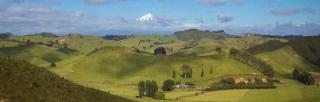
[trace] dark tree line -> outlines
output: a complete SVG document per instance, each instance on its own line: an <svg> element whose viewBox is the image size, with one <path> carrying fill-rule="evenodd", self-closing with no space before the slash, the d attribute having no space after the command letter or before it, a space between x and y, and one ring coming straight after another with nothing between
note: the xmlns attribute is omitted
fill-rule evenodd
<svg viewBox="0 0 320 102"><path fill-rule="evenodd" d="M300 71L296 69L294 69L292 73L292 74L294 78L295 79L307 85L314 85L315 83L315 78L310 74L312 73L304 72Z"/></svg>
<svg viewBox="0 0 320 102"><path fill-rule="evenodd" d="M273 88L277 88L273 85L272 81L268 81L264 83L261 78L254 78L255 82L253 83L243 83L245 82L239 83L235 83L235 79L230 77L225 78L221 79L218 83L214 83L209 86L209 87L204 90L209 91L222 90L231 89L262 89Z"/></svg>
<svg viewBox="0 0 320 102"><path fill-rule="evenodd" d="M259 59L252 55L245 52L241 52L236 49L232 48L229 53L230 56L235 58L241 61L242 62L254 67L262 73L267 76L271 78L274 76L274 72L271 66L264 61Z"/></svg>

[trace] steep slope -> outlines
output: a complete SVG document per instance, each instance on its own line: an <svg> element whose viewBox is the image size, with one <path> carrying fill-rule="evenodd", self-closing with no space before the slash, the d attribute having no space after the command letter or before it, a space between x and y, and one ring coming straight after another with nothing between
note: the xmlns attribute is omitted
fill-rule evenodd
<svg viewBox="0 0 320 102"><path fill-rule="evenodd" d="M295 39L289 41L289 45L302 57L308 61L314 64L320 65L320 36L312 36L308 37L304 37Z"/></svg>
<svg viewBox="0 0 320 102"><path fill-rule="evenodd" d="M252 47L248 49L248 52L257 56L266 61L271 65L272 65L274 69L278 74L286 76L290 76L291 73L294 68L299 69L307 71L320 71L320 70L319 66L316 66L318 60L320 60L318 51L320 51L320 47L318 43L320 43L320 37L314 36L312 37L301 37L303 38L292 39L288 42L286 42L274 40Z"/></svg>
<svg viewBox="0 0 320 102"><path fill-rule="evenodd" d="M0 81L1 85L0 90L0 101L4 101L6 100L10 102L131 102L129 100L100 91L94 89L88 88L75 84L44 69L28 63L24 61L20 61L2 57L0 57Z"/></svg>
<svg viewBox="0 0 320 102"><path fill-rule="evenodd" d="M320 70L319 67L312 64L304 59L303 57L299 56L293 48L289 46L287 46L282 48L268 52L264 52L256 55L258 57L264 60L272 66L276 72L276 74L283 75L289 77L290 77L293 70L294 68L307 71L318 71Z"/></svg>
<svg viewBox="0 0 320 102"><path fill-rule="evenodd" d="M63 48L65 49L60 49L50 48L45 46L37 45L23 45L19 46L15 46L11 47L0 48L0 55L4 56L8 56L20 59L24 59L34 64L44 66L48 66L50 62L56 62L66 58L77 54L77 51L71 49Z"/></svg>

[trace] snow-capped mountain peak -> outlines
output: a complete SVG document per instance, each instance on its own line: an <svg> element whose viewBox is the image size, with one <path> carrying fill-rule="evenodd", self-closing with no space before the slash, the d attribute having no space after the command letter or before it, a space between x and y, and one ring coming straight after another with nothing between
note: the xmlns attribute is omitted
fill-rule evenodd
<svg viewBox="0 0 320 102"><path fill-rule="evenodd" d="M137 19L138 21L143 23L144 22L151 22L156 20L156 18L150 13L148 13L146 14L141 17Z"/></svg>

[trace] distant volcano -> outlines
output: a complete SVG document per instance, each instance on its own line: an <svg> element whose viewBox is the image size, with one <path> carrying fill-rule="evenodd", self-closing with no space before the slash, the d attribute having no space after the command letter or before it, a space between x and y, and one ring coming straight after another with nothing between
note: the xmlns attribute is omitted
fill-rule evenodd
<svg viewBox="0 0 320 102"><path fill-rule="evenodd" d="M157 20L155 16L150 13L148 13L139 18L137 20L142 23L152 22L156 22Z"/></svg>

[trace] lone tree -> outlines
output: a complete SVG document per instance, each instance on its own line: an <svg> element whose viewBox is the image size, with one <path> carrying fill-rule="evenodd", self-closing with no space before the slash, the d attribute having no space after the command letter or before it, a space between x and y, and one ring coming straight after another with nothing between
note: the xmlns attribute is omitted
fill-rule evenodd
<svg viewBox="0 0 320 102"><path fill-rule="evenodd" d="M298 80L299 78L300 73L299 70L295 69L294 69L292 73L294 78Z"/></svg>
<svg viewBox="0 0 320 102"><path fill-rule="evenodd" d="M49 66L50 67L56 67L56 64L53 62L51 62Z"/></svg>
<svg viewBox="0 0 320 102"><path fill-rule="evenodd" d="M237 49L233 48L232 47L229 51L229 55L232 56L236 56L239 52Z"/></svg>
<svg viewBox="0 0 320 102"><path fill-rule="evenodd" d="M181 67L182 75L181 73L180 77L185 78L192 78L192 68L188 65L184 65Z"/></svg>
<svg viewBox="0 0 320 102"><path fill-rule="evenodd" d="M221 53L222 51L223 50L219 47L218 47L214 49L217 51L215 52Z"/></svg>
<svg viewBox="0 0 320 102"><path fill-rule="evenodd" d="M163 47L159 47L154 50L154 55L166 55L166 49Z"/></svg>
<svg viewBox="0 0 320 102"><path fill-rule="evenodd" d="M209 73L212 74L213 72L212 68L211 66L210 71Z"/></svg>
<svg viewBox="0 0 320 102"><path fill-rule="evenodd" d="M174 69L173 72L172 78L176 78L176 71Z"/></svg>
<svg viewBox="0 0 320 102"><path fill-rule="evenodd" d="M201 77L204 77L204 71L202 67L201 73Z"/></svg>
<svg viewBox="0 0 320 102"><path fill-rule="evenodd" d="M173 80L165 80L163 83L162 90L165 91L172 91L174 89L175 81Z"/></svg>

